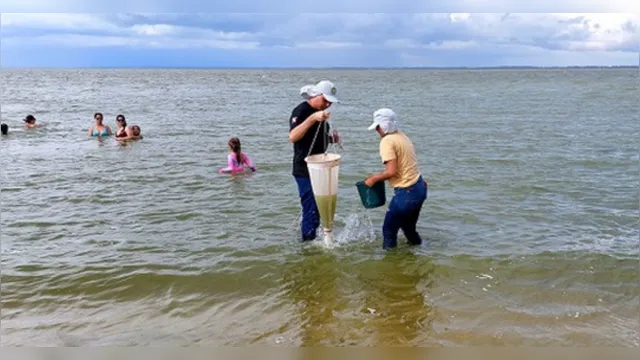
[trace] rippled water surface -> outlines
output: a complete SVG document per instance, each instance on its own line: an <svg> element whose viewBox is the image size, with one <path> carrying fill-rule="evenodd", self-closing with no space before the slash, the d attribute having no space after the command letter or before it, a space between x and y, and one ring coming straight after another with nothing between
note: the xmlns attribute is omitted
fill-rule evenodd
<svg viewBox="0 0 640 360"><path fill-rule="evenodd" d="M266 344L279 346L346 345L639 345L639 167L638 70L345 71L73 70L2 70L1 118L11 126L10 135L0 139L1 179L1 345L63 346L92 345L229 345ZM339 246L333 249L298 242L299 205L290 167L292 151L287 139L288 114L299 101L298 88L326 77L335 81L341 101L332 111L332 121L344 137L336 229ZM426 242L420 249L403 245L391 252L381 250L381 226L385 208L363 210L353 183L380 169L377 134L366 131L373 110L392 106L417 148L421 168L431 187L418 227ZM122 147L112 138L87 138L94 111L101 111L113 129L116 114L126 114L129 124L140 124L145 139ZM257 174L233 177L216 173L226 160L226 141L237 135L259 168ZM32 112L45 127L25 132L20 119Z"/></svg>

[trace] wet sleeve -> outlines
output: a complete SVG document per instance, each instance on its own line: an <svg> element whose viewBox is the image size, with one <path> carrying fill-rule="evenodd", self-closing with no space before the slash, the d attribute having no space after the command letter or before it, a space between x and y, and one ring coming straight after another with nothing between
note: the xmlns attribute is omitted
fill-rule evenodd
<svg viewBox="0 0 640 360"><path fill-rule="evenodd" d="M397 158L395 150L393 143L389 138L385 137L380 142L380 155L383 163L393 160Z"/></svg>
<svg viewBox="0 0 640 360"><path fill-rule="evenodd" d="M243 158L245 165L247 165L251 170L255 172L256 171L256 167L254 166L252 161L250 157L246 154L243 154Z"/></svg>
<svg viewBox="0 0 640 360"><path fill-rule="evenodd" d="M227 167L219 169L219 172L222 173L229 173L233 171L234 170L234 166L233 159L231 154L229 154L227 159L228 165Z"/></svg>
<svg viewBox="0 0 640 360"><path fill-rule="evenodd" d="M228 161L228 167L232 169L236 167L234 159L234 154L228 154L227 163Z"/></svg>

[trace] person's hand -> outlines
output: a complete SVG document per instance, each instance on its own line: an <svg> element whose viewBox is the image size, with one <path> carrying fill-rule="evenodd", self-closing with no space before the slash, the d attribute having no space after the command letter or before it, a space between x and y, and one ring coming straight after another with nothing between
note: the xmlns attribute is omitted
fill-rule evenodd
<svg viewBox="0 0 640 360"><path fill-rule="evenodd" d="M335 143L339 143L340 141L340 134L336 131L335 130L332 134L332 142Z"/></svg>
<svg viewBox="0 0 640 360"><path fill-rule="evenodd" d="M311 115L313 116L315 121L318 122L320 122L329 119L331 113L323 110L319 110L321 111L318 111Z"/></svg>
<svg viewBox="0 0 640 360"><path fill-rule="evenodd" d="M373 174L366 179L364 183L369 187L371 187L376 184L375 183L374 181Z"/></svg>

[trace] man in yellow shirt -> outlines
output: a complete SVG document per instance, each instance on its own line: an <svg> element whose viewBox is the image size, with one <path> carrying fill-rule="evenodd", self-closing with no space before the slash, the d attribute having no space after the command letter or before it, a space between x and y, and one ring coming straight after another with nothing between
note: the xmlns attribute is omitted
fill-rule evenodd
<svg viewBox="0 0 640 360"><path fill-rule="evenodd" d="M401 228L409 243L413 245L420 245L422 240L416 229L416 224L418 220L422 206L427 197L427 184L420 173L414 148L410 139L398 129L395 112L387 107L376 111L373 115L373 123L368 129L377 131L381 138L380 143L380 155L386 167L384 171L370 176L365 180L365 184L370 187L380 181L388 180L390 185L394 190L394 194L385 217L383 228L383 249L389 249L397 247L397 233Z"/></svg>

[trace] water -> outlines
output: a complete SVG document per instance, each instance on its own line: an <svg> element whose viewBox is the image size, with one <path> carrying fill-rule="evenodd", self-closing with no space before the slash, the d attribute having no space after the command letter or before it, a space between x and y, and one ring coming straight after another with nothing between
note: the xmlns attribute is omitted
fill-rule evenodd
<svg viewBox="0 0 640 360"><path fill-rule="evenodd" d="M230 345L267 344L276 346L351 345L640 345L638 317L639 291L638 70L337 71L191 70L2 70L1 113L11 127L9 137L0 138L2 310L1 345ZM298 101L298 88L323 78L335 80L342 103L332 109L332 122L342 133L344 147L334 233L340 245L333 249L298 242L299 203L290 170L291 146L287 141L287 118ZM385 208L363 210L354 183L381 169L377 134L366 131L374 109L391 106L401 117L401 126L413 139L430 192L417 228L425 239L424 247L408 248L402 235L399 249L387 253L381 249L381 227ZM113 138L100 140L86 137L94 111L102 111L113 130L118 112L143 129L144 140L121 147ZM248 176L218 175L218 168L225 166L227 140L236 135L260 170ZM32 112L45 127L23 132L20 119Z"/></svg>

